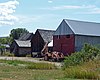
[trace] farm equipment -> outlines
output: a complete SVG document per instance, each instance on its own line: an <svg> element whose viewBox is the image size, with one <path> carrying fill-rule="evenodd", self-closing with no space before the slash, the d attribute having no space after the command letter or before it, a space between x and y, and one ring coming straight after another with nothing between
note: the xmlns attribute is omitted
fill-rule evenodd
<svg viewBox="0 0 100 80"><path fill-rule="evenodd" d="M55 51L48 51L48 44L47 42L44 46L44 47L41 52L42 56L43 54L44 60L49 61L61 61L65 58L64 57L63 53Z"/></svg>

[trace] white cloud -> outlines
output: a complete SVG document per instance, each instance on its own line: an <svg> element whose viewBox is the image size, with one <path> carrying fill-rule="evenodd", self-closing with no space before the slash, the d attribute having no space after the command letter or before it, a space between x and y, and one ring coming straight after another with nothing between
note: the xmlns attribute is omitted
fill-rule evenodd
<svg viewBox="0 0 100 80"><path fill-rule="evenodd" d="M81 14L79 13L84 14L100 14L100 8L95 5L79 5L81 6L77 5L64 5L60 6L55 6L46 8L42 8L40 9L49 10L73 10L73 9L78 11L75 13L78 13ZM82 10L83 10L83 11L82 12Z"/></svg>
<svg viewBox="0 0 100 80"><path fill-rule="evenodd" d="M94 7L96 8L93 8L90 12L90 14L100 14L100 8Z"/></svg>
<svg viewBox="0 0 100 80"><path fill-rule="evenodd" d="M15 0L13 1L9 1L4 3L0 3L0 25L13 25L15 21L19 20L18 19L16 16L12 15L15 11L16 7L17 4L18 6L19 2Z"/></svg>
<svg viewBox="0 0 100 80"><path fill-rule="evenodd" d="M85 7L85 11L79 12L77 13L80 14L100 14L100 8L94 5L95 6L87 7L87 10Z"/></svg>
<svg viewBox="0 0 100 80"><path fill-rule="evenodd" d="M53 3L53 1L52 0L48 0L48 3Z"/></svg>
<svg viewBox="0 0 100 80"><path fill-rule="evenodd" d="M6 24L12 25L15 23L11 21L10 22L8 21L0 21L0 24L3 25L8 25Z"/></svg>
<svg viewBox="0 0 100 80"><path fill-rule="evenodd" d="M41 16L37 15L17 15L17 16L20 20L20 22L18 23L24 24L36 22L39 20L40 20Z"/></svg>
<svg viewBox="0 0 100 80"><path fill-rule="evenodd" d="M78 6L74 5L76 6L72 5L64 5L62 6L57 6L46 8L41 8L43 9L56 10L61 10L74 9L88 9L95 8L95 6L94 5L90 5L86 6L87 5Z"/></svg>

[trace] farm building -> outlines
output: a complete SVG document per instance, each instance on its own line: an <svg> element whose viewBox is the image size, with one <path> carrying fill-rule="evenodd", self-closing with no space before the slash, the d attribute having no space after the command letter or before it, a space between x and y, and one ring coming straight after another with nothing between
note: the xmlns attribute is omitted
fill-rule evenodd
<svg viewBox="0 0 100 80"><path fill-rule="evenodd" d="M58 51L64 53L64 55L69 55L73 52L78 51L80 51L84 44L84 43L88 43L94 45L100 44L100 23L90 22L81 21L73 20L64 19L59 26L56 31L53 37L53 50Z"/></svg>
<svg viewBox="0 0 100 80"><path fill-rule="evenodd" d="M32 33L25 33L21 35L18 40L23 41L27 40L31 40L34 34Z"/></svg>
<svg viewBox="0 0 100 80"><path fill-rule="evenodd" d="M12 44L11 48L12 50L13 48L12 53L14 53L15 56L26 56L27 54L31 54L31 44L30 40L24 41L14 40L14 42Z"/></svg>
<svg viewBox="0 0 100 80"><path fill-rule="evenodd" d="M10 53L13 53L17 56L24 56L31 53L31 42L30 42L32 38L34 35L33 33L24 33L18 40L14 40L10 46Z"/></svg>
<svg viewBox="0 0 100 80"><path fill-rule="evenodd" d="M41 51L46 43L50 43L53 39L53 35L55 31L51 30L49 30L37 29L34 35L34 36L31 41L32 52L41 52Z"/></svg>

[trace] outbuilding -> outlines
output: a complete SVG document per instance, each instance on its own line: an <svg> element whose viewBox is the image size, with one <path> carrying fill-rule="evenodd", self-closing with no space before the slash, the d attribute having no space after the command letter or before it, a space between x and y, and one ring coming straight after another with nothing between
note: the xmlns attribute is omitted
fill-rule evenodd
<svg viewBox="0 0 100 80"><path fill-rule="evenodd" d="M64 55L69 55L74 52L76 51L80 51L85 43L88 43L94 45L100 44L100 23L91 22L81 21L74 20L64 19L58 27L53 37L53 49L54 51L58 51L64 53Z"/></svg>
<svg viewBox="0 0 100 80"><path fill-rule="evenodd" d="M31 54L31 42L30 42L32 38L34 35L33 33L25 33L21 35L18 40L14 40L10 46L10 53L12 53L16 56L26 56L27 54Z"/></svg>
<svg viewBox="0 0 100 80"><path fill-rule="evenodd" d="M47 43L50 43L53 39L53 35L55 31L53 30L47 30L41 29L37 29L34 35L34 36L31 41L31 46L32 52L41 52L41 50L45 47L43 46Z"/></svg>
<svg viewBox="0 0 100 80"><path fill-rule="evenodd" d="M31 54L31 44L30 40L24 41L14 40L11 47L13 48L13 49L12 53L16 56L25 56Z"/></svg>

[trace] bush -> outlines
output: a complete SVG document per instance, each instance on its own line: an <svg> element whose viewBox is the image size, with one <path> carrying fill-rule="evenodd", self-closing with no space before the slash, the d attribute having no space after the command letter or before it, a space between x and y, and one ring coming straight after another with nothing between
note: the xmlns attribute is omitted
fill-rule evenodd
<svg viewBox="0 0 100 80"><path fill-rule="evenodd" d="M9 52L6 52L2 55L4 56L13 57L15 55Z"/></svg>
<svg viewBox="0 0 100 80"><path fill-rule="evenodd" d="M80 52L78 52L72 53L72 55L65 58L64 63L64 68L71 66L74 66L82 63L87 62L91 60L93 60L98 56L100 55L100 50L96 47L89 44L84 44L84 46Z"/></svg>
<svg viewBox="0 0 100 80"><path fill-rule="evenodd" d="M65 58L64 63L65 77L69 78L84 79L98 79L99 80L100 78L100 69L99 71L100 67L100 49L98 47L90 45L91 44L85 44L81 51L79 52L72 53L72 55Z"/></svg>
<svg viewBox="0 0 100 80"><path fill-rule="evenodd" d="M65 68L71 66L77 65L81 63L83 61L82 58L82 53L80 52L75 52L77 53L72 53L72 55L65 58L64 62L64 66Z"/></svg>

